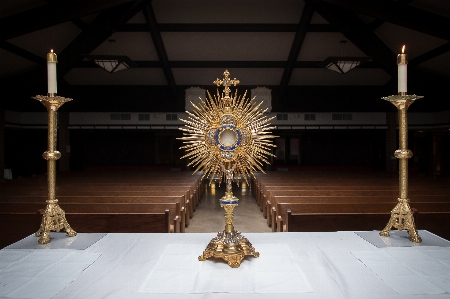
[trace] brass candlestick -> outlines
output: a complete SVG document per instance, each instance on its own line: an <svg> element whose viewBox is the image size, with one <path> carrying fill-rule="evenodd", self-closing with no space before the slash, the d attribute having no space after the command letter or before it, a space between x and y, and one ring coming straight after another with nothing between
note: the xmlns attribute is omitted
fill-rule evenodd
<svg viewBox="0 0 450 299"><path fill-rule="evenodd" d="M43 158L47 160L48 192L48 198L46 207L39 230L34 234L41 239L38 240L39 244L46 244L50 242L50 231L54 231L58 232L62 229L66 230L67 235L72 237L77 234L69 225L65 217L65 212L59 207L58 202L55 196L56 182L56 161L61 157L61 153L56 150L57 128L57 111L64 103L73 100L70 98L59 97L54 94L48 94L48 96L44 96L38 95L32 98L41 102L48 109L48 150L43 153Z"/></svg>
<svg viewBox="0 0 450 299"><path fill-rule="evenodd" d="M423 97L424 96L406 95L406 92L402 92L397 95L381 98L392 103L398 109L399 129L399 149L395 151L395 157L399 159L399 194L398 203L391 212L391 216L389 221L385 228L380 232L380 236L388 237L392 227L397 228L399 231L404 230L408 230L411 242L419 243L422 241L415 227L414 220L411 209L409 205L408 192L408 159L412 157L413 155L412 151L407 148L408 142L407 109L414 101Z"/></svg>

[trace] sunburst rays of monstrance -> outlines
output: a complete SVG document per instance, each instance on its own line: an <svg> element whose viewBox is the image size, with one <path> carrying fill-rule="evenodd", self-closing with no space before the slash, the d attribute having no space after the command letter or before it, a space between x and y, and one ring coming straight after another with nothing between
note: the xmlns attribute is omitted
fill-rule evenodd
<svg viewBox="0 0 450 299"><path fill-rule="evenodd" d="M209 178L211 185L212 179L219 178L219 185L223 180L226 184L226 191L220 202L225 211L225 229L212 239L198 260L203 261L211 257L224 259L233 269L239 267L243 258L247 255L259 256L259 254L247 239L234 229L233 220L233 210L238 204L238 198L232 194L232 182L247 181L257 171L263 172L264 163L269 164L267 156L276 156L272 152L273 144L272 139L279 136L271 135L270 131L276 127L270 127L270 121L274 118L263 115L267 110L259 109L263 102L256 104L254 100L246 97L247 92L242 96L237 96L237 91L232 95L230 85L235 86L241 82L235 78L230 80L228 70L225 70L223 80L217 79L213 82L217 87L224 86L224 91L220 94L218 89L214 98L208 91L208 98L204 100L200 98L200 102L198 106L192 103L193 112L186 111L189 120L180 119L186 124L182 129L184 137L180 138L185 145L180 148L187 152L182 158L190 159L188 166L192 165L196 167L194 172L203 171L202 179Z"/></svg>

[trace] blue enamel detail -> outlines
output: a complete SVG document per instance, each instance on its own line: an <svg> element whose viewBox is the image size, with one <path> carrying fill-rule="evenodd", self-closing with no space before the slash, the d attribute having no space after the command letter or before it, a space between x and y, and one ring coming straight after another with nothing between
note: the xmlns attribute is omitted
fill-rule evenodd
<svg viewBox="0 0 450 299"><path fill-rule="evenodd" d="M221 204L225 205L228 204L238 204L238 201L221 201Z"/></svg>
<svg viewBox="0 0 450 299"><path fill-rule="evenodd" d="M240 145L241 141L241 134L240 130L236 129L237 128L233 125L229 124L225 124L218 128L215 133L215 139L216 145L218 145L221 150L234 150ZM230 129L234 130L237 134L238 135L238 139L235 145L228 147L221 145L219 141L219 135L221 131L225 130L226 129Z"/></svg>

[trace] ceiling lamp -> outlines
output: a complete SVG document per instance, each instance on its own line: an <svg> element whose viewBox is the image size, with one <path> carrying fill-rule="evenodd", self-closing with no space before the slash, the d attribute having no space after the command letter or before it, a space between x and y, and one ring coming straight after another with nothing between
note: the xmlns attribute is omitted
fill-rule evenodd
<svg viewBox="0 0 450 299"><path fill-rule="evenodd" d="M92 61L110 73L114 73L123 70L127 69L133 65L133 63L129 57L121 55L86 55L86 58ZM110 54L112 54L113 46L116 40L112 39L109 39L109 50Z"/></svg>
<svg viewBox="0 0 450 299"><path fill-rule="evenodd" d="M114 55L88 55L85 57L94 62L101 67L110 73L114 73L123 70L127 69L132 66L133 62L131 60L128 56Z"/></svg>
<svg viewBox="0 0 450 299"><path fill-rule="evenodd" d="M339 42L342 44L343 50L343 56L339 57L329 57L323 61L323 63L324 67L328 69L339 73L344 74L358 66L363 63L367 61L369 59L366 57L346 57L344 54L345 43L348 42L344 40Z"/></svg>

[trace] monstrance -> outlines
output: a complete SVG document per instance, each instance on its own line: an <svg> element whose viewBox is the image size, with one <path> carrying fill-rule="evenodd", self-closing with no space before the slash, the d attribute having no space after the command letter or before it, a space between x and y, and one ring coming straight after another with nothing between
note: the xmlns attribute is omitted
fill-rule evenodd
<svg viewBox="0 0 450 299"><path fill-rule="evenodd" d="M212 239L198 260L203 261L211 257L222 258L233 268L239 267L243 258L247 255L259 256L259 254L247 239L234 229L233 220L233 210L238 204L238 198L232 194L232 182L239 184L240 179L247 181L257 171L264 172L262 166L269 163L267 156L275 156L272 152L273 144L272 139L276 137L269 131L276 128L270 126L270 122L274 117L268 117L263 115L267 110L259 109L262 103L254 104L254 99L246 98L247 91L243 96L237 96L237 91L230 96L230 85L235 86L241 82L235 78L230 80L228 70L225 70L223 80L216 79L213 83L219 87L224 85L224 90L221 95L218 90L213 98L208 91L208 99L200 99L199 107L191 102L194 109L192 113L187 111L188 120L181 119L186 125L179 130L185 131L181 139L185 145L180 148L186 150L187 154L180 158L187 158L191 160L188 166L193 165L197 167L194 172L203 171L202 179L206 177L210 179L210 185L214 178L219 178L219 182L226 181L226 191L220 202L225 211L225 229Z"/></svg>

